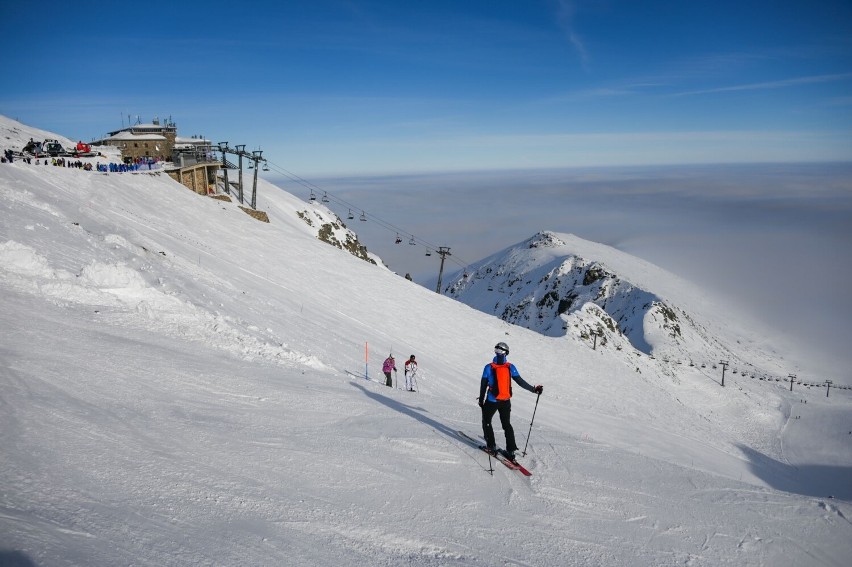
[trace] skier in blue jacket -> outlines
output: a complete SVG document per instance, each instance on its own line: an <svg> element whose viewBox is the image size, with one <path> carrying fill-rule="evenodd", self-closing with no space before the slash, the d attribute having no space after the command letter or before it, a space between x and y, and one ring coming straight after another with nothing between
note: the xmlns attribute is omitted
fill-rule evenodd
<svg viewBox="0 0 852 567"><path fill-rule="evenodd" d="M501 424L505 435L506 445L505 454L509 459L514 461L514 454L517 449L513 428L510 421L512 386L512 380L526 390L540 395L543 391L543 385L532 386L523 379L514 365L506 360L510 350L505 342L499 342L495 347L495 356L492 362L484 367L481 382L478 402L482 410L482 422L483 432L488 450L492 452L496 452L496 443L495 436L491 422L495 413L499 413Z"/></svg>

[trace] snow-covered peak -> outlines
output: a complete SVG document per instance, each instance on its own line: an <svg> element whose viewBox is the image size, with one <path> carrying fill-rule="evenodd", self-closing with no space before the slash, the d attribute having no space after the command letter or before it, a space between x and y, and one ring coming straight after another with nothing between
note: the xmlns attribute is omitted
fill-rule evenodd
<svg viewBox="0 0 852 567"><path fill-rule="evenodd" d="M536 248L557 247L564 246L566 243L558 237L556 233L548 231L542 231L533 236L526 242L529 248Z"/></svg>
<svg viewBox="0 0 852 567"><path fill-rule="evenodd" d="M608 246L588 241L571 234L542 231L528 239L476 263L449 281L444 293L484 312L495 315L506 321L552 337L568 336L595 346L599 344L621 351L620 355L629 358L633 352L683 363L712 365L722 359L736 360L753 372L780 372L776 355L774 365L768 361L766 352L749 349L718 324L723 306L713 305L691 284L654 265Z"/></svg>

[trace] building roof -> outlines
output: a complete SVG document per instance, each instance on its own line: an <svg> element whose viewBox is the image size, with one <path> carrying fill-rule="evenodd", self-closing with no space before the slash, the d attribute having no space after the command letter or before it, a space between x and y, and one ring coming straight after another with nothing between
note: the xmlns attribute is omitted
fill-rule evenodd
<svg viewBox="0 0 852 567"><path fill-rule="evenodd" d="M162 132L167 131L172 132L176 132L176 125L171 123L161 124L156 124L151 123L147 124L136 124L114 131L107 133L110 137L122 132Z"/></svg>
<svg viewBox="0 0 852 567"><path fill-rule="evenodd" d="M136 134L126 131L121 131L104 139L104 141L166 141L165 137L159 134Z"/></svg>

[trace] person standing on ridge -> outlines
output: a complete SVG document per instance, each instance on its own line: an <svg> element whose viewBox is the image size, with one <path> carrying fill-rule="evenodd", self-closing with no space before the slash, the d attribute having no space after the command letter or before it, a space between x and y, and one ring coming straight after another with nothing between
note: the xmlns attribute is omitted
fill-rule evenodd
<svg viewBox="0 0 852 567"><path fill-rule="evenodd" d="M495 413L499 412L500 420L504 432L506 443L505 454L510 460L515 461L515 453L518 449L510 420L512 388L511 382L514 380L520 387L539 395L543 392L543 385L532 386L523 379L514 365L508 362L509 347L503 342L499 342L494 348L495 356L492 362L484 367L481 382L478 403L482 410L482 426L487 449L493 453L497 451L494 431L491 423Z"/></svg>
<svg viewBox="0 0 852 567"><path fill-rule="evenodd" d="M415 355L412 354L408 360L404 363L404 369L406 388L409 391L414 391L415 377L417 370L418 366L415 360Z"/></svg>
<svg viewBox="0 0 852 567"><path fill-rule="evenodd" d="M391 353L385 360L383 364L382 370L385 375L386 379L386 385L389 387L393 387L393 383L391 373L391 371L396 372L395 359Z"/></svg>

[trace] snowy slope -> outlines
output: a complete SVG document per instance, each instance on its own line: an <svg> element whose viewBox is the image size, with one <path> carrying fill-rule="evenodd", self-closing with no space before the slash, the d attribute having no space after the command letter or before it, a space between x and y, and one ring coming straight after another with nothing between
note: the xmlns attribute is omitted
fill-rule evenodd
<svg viewBox="0 0 852 567"><path fill-rule="evenodd" d="M753 328L744 328L738 314L723 310L724 305L714 304L699 290L684 280L649 263L608 246L587 241L570 234L543 232L474 264L451 278L443 293L477 309L549 336L566 336L618 351L612 355L628 359L638 354L653 357L664 367L682 364L715 368L718 361L727 360L732 370L787 382L789 374L798 371Z"/></svg>
<svg viewBox="0 0 852 567"><path fill-rule="evenodd" d="M851 399L846 391L796 390L733 376L722 389L715 374L687 366L669 374L646 356L628 360L570 337L549 337L505 322L443 297L316 239L316 231L294 213L308 205L261 181L257 207L269 213L270 223L257 222L232 204L193 194L164 175L98 173L18 163L0 166L0 454L0 564L71 565L845 565L852 554L849 424ZM520 390L513 400L513 423L534 477L525 478L499 465L489 473L487 456L458 440L453 431L479 432L478 379L498 339L510 343L512 360L527 380L546 386L537 408L535 396ZM387 388L376 382L382 360L388 353L417 355L422 372L418 394ZM353 376L365 371L365 349L370 380Z"/></svg>
<svg viewBox="0 0 852 567"><path fill-rule="evenodd" d="M37 141L43 141L47 139L55 139L65 148L72 148L76 147L77 142L63 136L50 132L23 124L15 120L0 115L0 146L3 150L10 149L16 152L21 152L30 139Z"/></svg>

